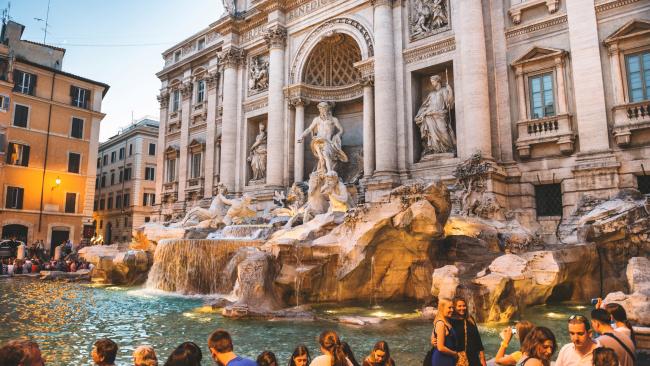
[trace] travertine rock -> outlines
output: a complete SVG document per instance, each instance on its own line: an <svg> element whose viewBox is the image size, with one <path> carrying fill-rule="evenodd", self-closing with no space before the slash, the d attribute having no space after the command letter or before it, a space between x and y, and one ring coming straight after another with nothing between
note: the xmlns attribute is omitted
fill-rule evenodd
<svg viewBox="0 0 650 366"><path fill-rule="evenodd" d="M642 292L650 296L650 260L645 257L634 257L629 260L626 272L629 287L631 292Z"/></svg>
<svg viewBox="0 0 650 366"><path fill-rule="evenodd" d="M435 269L432 276L432 281L431 294L435 297L446 299L451 299L455 296L457 288L460 283L458 276L459 274L459 270L456 266L448 265L441 268Z"/></svg>
<svg viewBox="0 0 650 366"><path fill-rule="evenodd" d="M603 301L603 304L613 303L617 303L625 308L628 319L636 325L650 326L650 296L641 292L636 292L632 294L627 294L620 292L609 293Z"/></svg>

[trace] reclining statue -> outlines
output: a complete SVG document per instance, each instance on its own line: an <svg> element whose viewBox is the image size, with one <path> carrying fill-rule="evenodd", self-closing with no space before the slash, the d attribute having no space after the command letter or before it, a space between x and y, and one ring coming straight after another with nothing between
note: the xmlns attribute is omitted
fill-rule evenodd
<svg viewBox="0 0 650 366"><path fill-rule="evenodd" d="M215 226L223 223L223 220L225 213L228 199L226 198L227 190L226 186L220 183L218 186L218 193L213 199L209 208L205 209L200 207L195 207L190 210L180 222L180 227L191 227L207 220L211 220L211 226Z"/></svg>

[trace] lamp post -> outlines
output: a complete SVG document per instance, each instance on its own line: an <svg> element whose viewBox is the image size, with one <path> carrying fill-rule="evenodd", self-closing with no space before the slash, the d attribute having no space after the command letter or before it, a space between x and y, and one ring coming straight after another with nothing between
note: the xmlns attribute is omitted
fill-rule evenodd
<svg viewBox="0 0 650 366"><path fill-rule="evenodd" d="M51 191L55 190L54 189L59 187L61 183L61 181L60 177L57 176L56 180L55 178L55 184L56 185L52 186Z"/></svg>

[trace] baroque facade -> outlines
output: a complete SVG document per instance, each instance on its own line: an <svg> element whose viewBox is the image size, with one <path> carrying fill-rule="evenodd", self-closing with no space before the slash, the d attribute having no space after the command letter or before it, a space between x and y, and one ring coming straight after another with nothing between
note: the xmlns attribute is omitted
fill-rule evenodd
<svg viewBox="0 0 650 366"><path fill-rule="evenodd" d="M104 117L101 109L102 101L110 86L62 71L65 49L21 39L25 26L9 20L3 26L0 47L0 185L2 192L0 199L0 226L2 238L14 237L29 243L42 239L49 249L69 239L76 243L92 237L92 204L94 193L95 162L97 151L100 123Z"/></svg>
<svg viewBox="0 0 650 366"><path fill-rule="evenodd" d="M95 184L96 192L93 207L93 223L97 237L101 236L106 244L121 242L130 242L135 228L139 227L150 220L153 215L155 199L158 130L159 122L152 119L144 118L137 121L106 141L100 144L96 163L97 173Z"/></svg>
<svg viewBox="0 0 650 366"><path fill-rule="evenodd" d="M550 230L572 212L585 195L606 199L622 188L638 188L647 193L649 182L646 172L650 160L650 3L639 0L241 0L226 2L226 15L163 53L165 66L157 75L161 81L157 196L161 198L160 215L164 221L181 215L188 208L214 195L220 182L232 193L256 196L260 209L272 204L273 192L303 181L317 168L309 136L301 140L303 132L319 114L319 105L326 101L341 127L338 136L345 160L339 161L335 170L348 187L354 187L366 201L376 201L380 195L399 184L437 180L490 194L491 202L518 216L523 222L537 221ZM488 164L481 184L458 176L458 167L478 154ZM458 198L461 205L472 200L470 194Z"/></svg>

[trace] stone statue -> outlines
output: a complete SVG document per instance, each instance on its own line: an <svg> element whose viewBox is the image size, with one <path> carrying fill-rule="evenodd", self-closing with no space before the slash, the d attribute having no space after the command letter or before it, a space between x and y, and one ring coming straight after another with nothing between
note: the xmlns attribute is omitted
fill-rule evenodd
<svg viewBox="0 0 650 366"><path fill-rule="evenodd" d="M243 224L251 219L256 217L256 210L251 207L252 197L248 195L244 195L239 199L225 199L224 202L227 205L231 206L228 210L224 219L224 223L227 225L236 224L234 225L239 225Z"/></svg>
<svg viewBox="0 0 650 366"><path fill-rule="evenodd" d="M454 105L453 91L450 85L442 86L440 75L435 75L430 78L433 88L420 108L415 118L415 122L420 129L423 149L423 156L430 154L443 153L451 153L455 152L456 144L456 140L454 132L451 125L450 112Z"/></svg>
<svg viewBox="0 0 650 366"><path fill-rule="evenodd" d="M413 0L411 8L411 19L410 26L411 36L417 39L425 37L435 33L435 30L439 29L449 24L449 20L446 3L446 0Z"/></svg>
<svg viewBox="0 0 650 366"><path fill-rule="evenodd" d="M228 14L232 16L236 15L236 3L235 5L236 0L222 0L222 1L224 8Z"/></svg>
<svg viewBox="0 0 650 366"><path fill-rule="evenodd" d="M214 226L222 223L226 208L226 202L227 187L221 183L218 186L218 193L213 199L209 208L205 209L200 207L194 207L185 215L180 224L181 227L191 227L207 220L212 220L211 225Z"/></svg>
<svg viewBox="0 0 650 366"><path fill-rule="evenodd" d="M328 212L346 212L355 205L344 183L339 178L337 172L328 172L325 177L325 181L323 187L321 188L321 192L329 197L329 207Z"/></svg>
<svg viewBox="0 0 650 366"><path fill-rule="evenodd" d="M252 61L249 78L249 90L254 91L262 91L268 89L268 74L269 62L265 60L260 57L255 57Z"/></svg>
<svg viewBox="0 0 650 366"><path fill-rule="evenodd" d="M274 197L274 202L277 202L281 207L274 209L273 212L274 216L294 217L298 215L301 209L305 203L305 196L303 191L301 187L297 183L293 183L286 197L283 191L280 192L276 191Z"/></svg>
<svg viewBox="0 0 650 366"><path fill-rule="evenodd" d="M302 133L297 142L302 143L304 138L310 133L312 134L311 148L313 154L318 159L317 172L322 175L334 171L336 166L337 161L348 162L348 157L342 149L341 137L344 132L343 128L337 118L332 115L330 103L324 102L318 103L319 116L315 118L309 127Z"/></svg>
<svg viewBox="0 0 650 366"><path fill-rule="evenodd" d="M265 130L265 124L261 122L259 124L259 132L255 139L255 141L249 150L250 154L247 160L250 163L252 171L252 181L260 181L264 179L266 175L267 149L267 134Z"/></svg>
<svg viewBox="0 0 650 366"><path fill-rule="evenodd" d="M483 161L481 151L475 153L469 158L457 166L453 174L457 180L456 185L459 190L460 210L461 216L477 216L488 219L503 219L503 213L494 195L487 193L487 179L491 166L489 162Z"/></svg>

